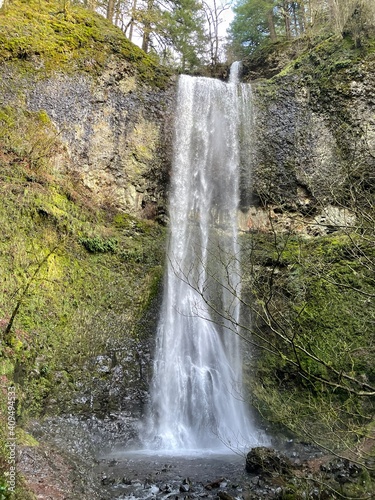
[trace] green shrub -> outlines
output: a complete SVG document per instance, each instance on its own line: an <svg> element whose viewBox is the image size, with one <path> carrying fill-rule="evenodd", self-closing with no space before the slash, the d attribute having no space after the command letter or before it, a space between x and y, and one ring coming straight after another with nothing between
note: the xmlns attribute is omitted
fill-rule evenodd
<svg viewBox="0 0 375 500"><path fill-rule="evenodd" d="M115 253L117 248L118 243L117 240L112 238L106 239L95 236L95 237L80 238L80 243L91 253Z"/></svg>

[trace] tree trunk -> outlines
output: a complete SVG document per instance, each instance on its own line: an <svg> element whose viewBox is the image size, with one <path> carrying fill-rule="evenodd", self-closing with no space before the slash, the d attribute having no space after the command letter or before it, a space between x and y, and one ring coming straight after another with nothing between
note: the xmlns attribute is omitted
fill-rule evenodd
<svg viewBox="0 0 375 500"><path fill-rule="evenodd" d="M143 36L142 45L142 50L147 53L149 49L151 30L151 19L150 21L151 16L150 15L152 11L154 3L154 0L148 0L147 3L147 11L146 18L144 24Z"/></svg>
<svg viewBox="0 0 375 500"><path fill-rule="evenodd" d="M285 31L286 37L288 40L291 39L291 30L289 12L289 5L288 1L284 0L283 1L283 11L284 19Z"/></svg>
<svg viewBox="0 0 375 500"><path fill-rule="evenodd" d="M145 23L144 29L142 41L142 50L147 53L149 49L150 36L150 32L151 30L148 22L146 25Z"/></svg>
<svg viewBox="0 0 375 500"><path fill-rule="evenodd" d="M339 10L336 0L328 0L329 12L331 22L331 26L332 26L335 32L336 32L341 29Z"/></svg>
<svg viewBox="0 0 375 500"><path fill-rule="evenodd" d="M134 21L135 13L137 6L137 0L133 0L132 10L132 14L130 26L129 31L129 40L132 41L134 26Z"/></svg>
<svg viewBox="0 0 375 500"><path fill-rule="evenodd" d="M119 26L120 20L121 9L120 0L117 0L115 7L115 17L114 24L117 26ZM122 22L123 24L123 19Z"/></svg>
<svg viewBox="0 0 375 500"><path fill-rule="evenodd" d="M296 12L298 24L299 26L299 30L301 34L305 32L306 30L306 22L305 7L304 2L305 1L302 0L298 1Z"/></svg>
<svg viewBox="0 0 375 500"><path fill-rule="evenodd" d="M113 22L114 13L115 7L115 0L108 0L106 17L109 21Z"/></svg>
<svg viewBox="0 0 375 500"><path fill-rule="evenodd" d="M273 41L275 41L277 37L276 32L274 18L272 9L270 9L267 13L267 22L270 34L270 39Z"/></svg>

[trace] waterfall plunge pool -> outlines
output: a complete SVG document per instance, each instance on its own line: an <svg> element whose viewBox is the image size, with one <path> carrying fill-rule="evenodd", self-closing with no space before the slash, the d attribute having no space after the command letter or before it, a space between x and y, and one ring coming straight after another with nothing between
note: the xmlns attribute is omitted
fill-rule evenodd
<svg viewBox="0 0 375 500"><path fill-rule="evenodd" d="M217 454L208 452L202 457L202 449L185 457L182 452L174 455L155 452L150 453L146 451L140 452L118 451L101 458L98 465L98 474L100 474L104 494L103 499L136 499L193 498L217 498L219 492L224 493L234 498L241 496L243 491L249 488L250 476L246 474L244 466L245 460L244 456L233 454Z"/></svg>

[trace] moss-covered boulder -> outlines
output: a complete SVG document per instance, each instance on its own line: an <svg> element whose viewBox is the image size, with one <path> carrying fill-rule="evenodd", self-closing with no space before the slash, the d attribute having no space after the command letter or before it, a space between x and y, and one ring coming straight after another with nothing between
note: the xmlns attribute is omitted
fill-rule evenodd
<svg viewBox="0 0 375 500"><path fill-rule="evenodd" d="M246 456L246 463L245 468L248 473L259 475L266 475L271 476L277 474L287 475L291 473L292 467L290 460L279 452L273 449L264 447L257 447L251 449L249 453Z"/></svg>

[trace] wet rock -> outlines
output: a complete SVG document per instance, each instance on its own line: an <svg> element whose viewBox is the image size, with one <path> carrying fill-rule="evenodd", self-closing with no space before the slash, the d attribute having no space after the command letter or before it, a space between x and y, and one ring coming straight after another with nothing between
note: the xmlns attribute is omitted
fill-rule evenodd
<svg viewBox="0 0 375 500"><path fill-rule="evenodd" d="M346 459L337 458L329 462L320 466L320 470L329 474L335 475L336 478L344 478L344 476L349 477L358 477L361 473L363 469L358 465L353 463Z"/></svg>
<svg viewBox="0 0 375 500"><path fill-rule="evenodd" d="M225 491L219 491L218 493L218 497L222 500L234 500L234 497L230 495L230 494Z"/></svg>
<svg viewBox="0 0 375 500"><path fill-rule="evenodd" d="M168 494L172 492L173 490L173 488L171 484L166 484L162 489L163 492Z"/></svg>
<svg viewBox="0 0 375 500"><path fill-rule="evenodd" d="M357 477L363 472L363 468L360 466L351 462L349 462L348 466L348 470L351 477Z"/></svg>
<svg viewBox="0 0 375 500"><path fill-rule="evenodd" d="M182 484L180 486L180 492L189 492L191 487L191 483L189 479L187 478L185 479L184 479Z"/></svg>
<svg viewBox="0 0 375 500"><path fill-rule="evenodd" d="M103 475L101 479L101 484L104 486L113 485L115 483L115 479L111 477L109 477L105 475Z"/></svg>
<svg viewBox="0 0 375 500"><path fill-rule="evenodd" d="M352 482L355 482L357 478L363 470L360 466L351 462L346 459L336 458L329 462L321 465L320 468L321 471L332 477L332 479L341 485Z"/></svg>
<svg viewBox="0 0 375 500"><path fill-rule="evenodd" d="M336 481L340 484L344 484L352 481L349 475L348 475L345 470L344 472L337 473L334 477Z"/></svg>
<svg viewBox="0 0 375 500"><path fill-rule="evenodd" d="M217 488L219 488L221 483L226 480L224 478L220 478L212 482L205 485L205 489L209 490Z"/></svg>
<svg viewBox="0 0 375 500"><path fill-rule="evenodd" d="M255 447L247 454L246 461L246 471L253 474L270 476L276 474L290 474L292 469L292 465L289 459L274 449L263 447Z"/></svg>
<svg viewBox="0 0 375 500"><path fill-rule="evenodd" d="M150 489L151 494L156 494L160 492L160 488L157 485L153 484L149 486L149 491Z"/></svg>
<svg viewBox="0 0 375 500"><path fill-rule="evenodd" d="M96 357L95 362L95 366L97 373L105 374L109 374L111 371L111 365L112 361L110 357L101 355Z"/></svg>

